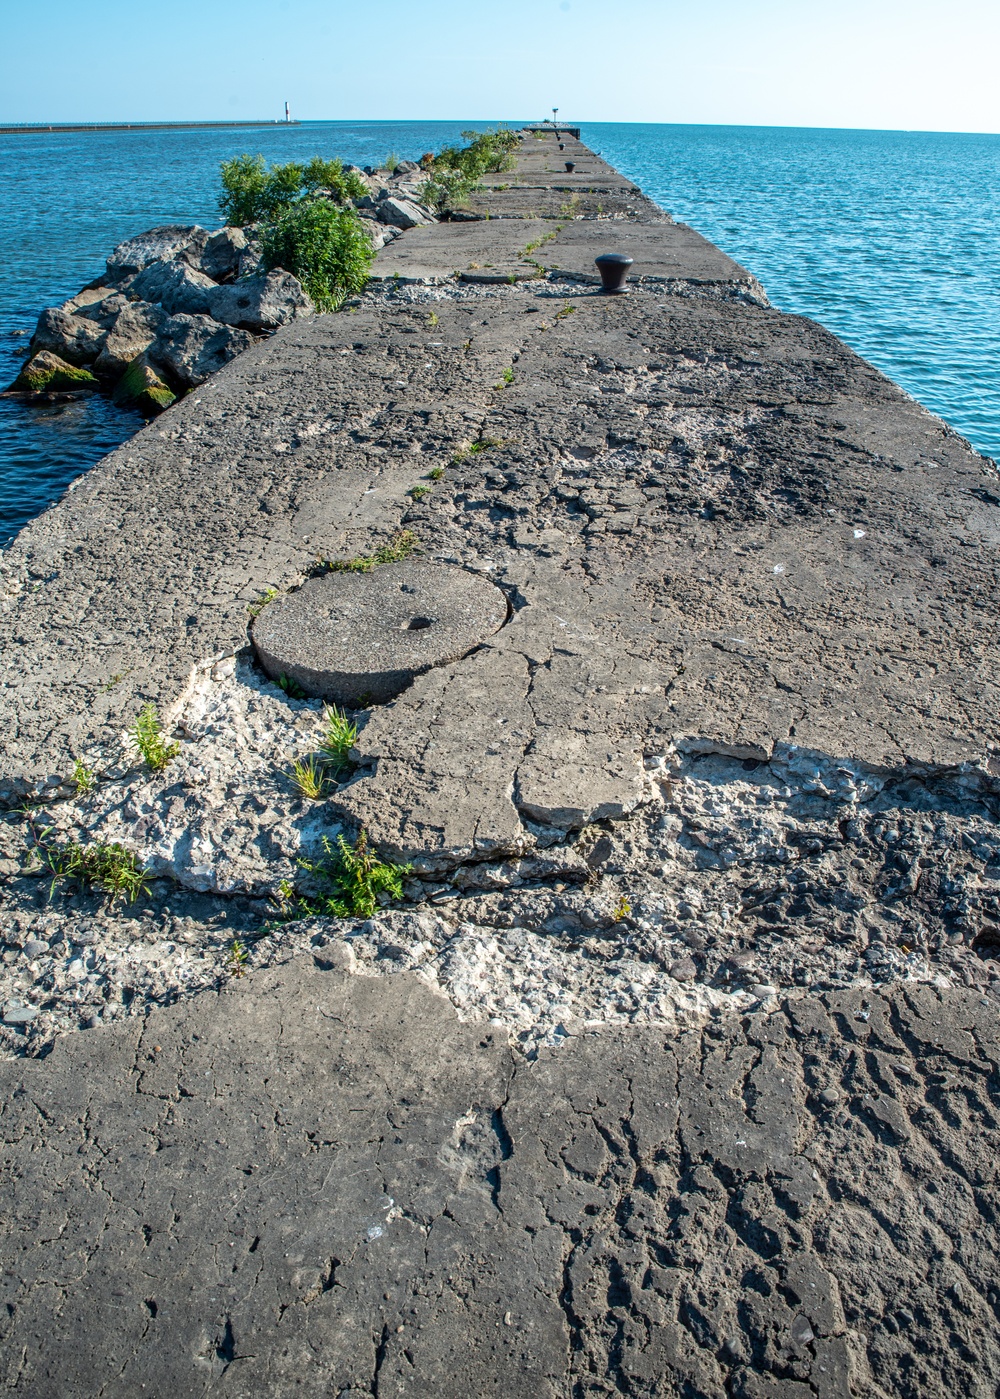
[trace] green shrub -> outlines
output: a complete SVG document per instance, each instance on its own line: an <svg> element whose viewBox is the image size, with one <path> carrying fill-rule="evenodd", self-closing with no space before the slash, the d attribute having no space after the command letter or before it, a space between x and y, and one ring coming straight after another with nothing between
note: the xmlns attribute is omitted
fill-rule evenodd
<svg viewBox="0 0 1000 1399"><path fill-rule="evenodd" d="M220 163L220 177L223 190L218 206L228 225L238 226L277 219L293 205L320 188L329 189L338 203L344 204L364 196L368 191L356 172L345 172L339 159L327 161L317 155L306 165L294 162L268 167L263 156L244 154Z"/></svg>
<svg viewBox="0 0 1000 1399"><path fill-rule="evenodd" d="M520 143L517 135L504 127L494 131L478 132L474 130L463 132L463 138L470 143L464 147L450 146L445 148L429 162L422 161L430 177L420 194L424 202L442 209L457 207L467 195L477 188L480 178L486 173L511 169L514 165L513 149Z"/></svg>
<svg viewBox="0 0 1000 1399"><path fill-rule="evenodd" d="M297 203L264 228L261 241L264 266L269 269L280 267L297 277L319 310L330 311L337 309L347 296L363 291L375 253L363 227L362 221L353 208L339 206L319 198Z"/></svg>
<svg viewBox="0 0 1000 1399"><path fill-rule="evenodd" d="M310 194L320 187L331 191L340 203L348 203L353 200L363 198L368 192L367 187L354 170L345 172L342 161L338 158L328 161L316 156L306 166L303 174L302 187L306 194Z"/></svg>

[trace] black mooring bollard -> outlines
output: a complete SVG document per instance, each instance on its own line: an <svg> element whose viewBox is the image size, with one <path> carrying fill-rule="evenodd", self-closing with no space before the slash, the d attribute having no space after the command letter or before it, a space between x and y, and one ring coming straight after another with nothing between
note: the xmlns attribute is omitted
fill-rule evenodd
<svg viewBox="0 0 1000 1399"><path fill-rule="evenodd" d="M572 161L565 161L565 168L567 172L572 172L575 168L575 163Z"/></svg>
<svg viewBox="0 0 1000 1399"><path fill-rule="evenodd" d="M561 152L565 149L564 143L560 142L558 147Z"/></svg>
<svg viewBox="0 0 1000 1399"><path fill-rule="evenodd" d="M607 253L596 258L595 262L601 275L603 292L610 294L620 294L626 291L626 279L629 268L633 265L634 259L623 254L613 253Z"/></svg>

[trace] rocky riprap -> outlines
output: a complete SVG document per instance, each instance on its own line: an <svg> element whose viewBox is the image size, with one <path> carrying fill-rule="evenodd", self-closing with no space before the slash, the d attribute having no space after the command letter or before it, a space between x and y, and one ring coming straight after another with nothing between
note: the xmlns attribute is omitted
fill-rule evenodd
<svg viewBox="0 0 1000 1399"><path fill-rule="evenodd" d="M9 1391L38 1399L159 1392L244 1399L301 1394L760 1399L986 1399L1000 1384L996 1251L1000 957L997 484L995 467L822 328L771 307L751 274L659 210L577 143L528 137L514 172L475 197L482 219L418 226L380 252L371 289L337 316L297 317L237 358L89 473L0 557L0 639L15 665L0 687L4 1218L0 1372ZM402 537L421 563L485 577L506 597L508 619L462 659L429 667L391 702L358 710L351 762L311 801L291 781L292 764L322 751L323 704L268 681L252 653L252 618L317 575L390 557ZM365 919L300 917L321 843L365 829L383 857L410 864L401 899ZM45 852L68 842L121 842L149 872L149 896L114 906L45 869ZM124 735L150 702L179 751L161 774L147 771ZM604 298L587 279L616 239L636 258L627 296ZM74 790L77 762L97 776L92 792Z"/></svg>
<svg viewBox="0 0 1000 1399"><path fill-rule="evenodd" d="M117 246L108 258L105 273L60 306L43 310L29 345L27 362L7 393L27 395L63 395L104 388L116 401L154 415L169 406L179 395L203 383L226 362L281 326L315 310L299 280L284 270L264 271L255 227L224 227L212 232L196 225L169 225L151 229ZM378 250L403 230L434 221L436 211L419 203L424 177L415 162L401 162L393 173L347 168L369 191L355 202L373 248Z"/></svg>

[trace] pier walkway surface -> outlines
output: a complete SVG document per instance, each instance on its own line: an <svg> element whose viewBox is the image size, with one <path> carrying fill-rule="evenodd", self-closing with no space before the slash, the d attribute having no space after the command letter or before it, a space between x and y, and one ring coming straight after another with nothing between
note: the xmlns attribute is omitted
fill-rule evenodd
<svg viewBox="0 0 1000 1399"><path fill-rule="evenodd" d="M999 1386L1000 840L996 828L1000 488L993 465L820 326L772 308L757 281L570 136L527 134L516 167L471 198L467 219L412 229L380 252L369 291L341 313L298 320L232 362L88 473L0 556L0 782L5 964L11 974L67 951L40 992L5 993L0 1070L0 1388L28 1399L219 1396L704 1396L708 1399L995 1396ZM462 659L428 670L392 702L361 714L351 779L309 804L278 771L315 741L319 703L287 696L254 668L247 627L261 597L298 588L321 561L369 556L405 529L425 562L490 578L507 596L509 622ZM258 926L321 833L363 828L384 856L411 864L403 903L368 920L300 919L200 971L177 950ZM134 848L157 877L141 914L24 874L23 844L44 826ZM182 753L159 777L129 767L121 735L148 701L174 724ZM602 295L593 258L610 250L634 257L627 295ZM74 791L75 762L102 773L96 793Z"/></svg>

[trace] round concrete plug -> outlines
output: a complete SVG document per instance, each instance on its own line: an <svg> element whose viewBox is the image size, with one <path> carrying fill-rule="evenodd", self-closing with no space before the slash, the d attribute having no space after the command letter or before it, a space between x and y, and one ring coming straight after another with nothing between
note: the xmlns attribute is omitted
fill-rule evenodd
<svg viewBox="0 0 1000 1399"><path fill-rule="evenodd" d="M284 676L296 682L306 694L353 708L384 703L404 691L421 672L459 660L502 626L507 618L507 597L486 579L456 567L408 561L376 568L370 573L332 573L308 581L297 591L273 601L262 610L252 625L252 640L262 668L274 681Z"/></svg>

